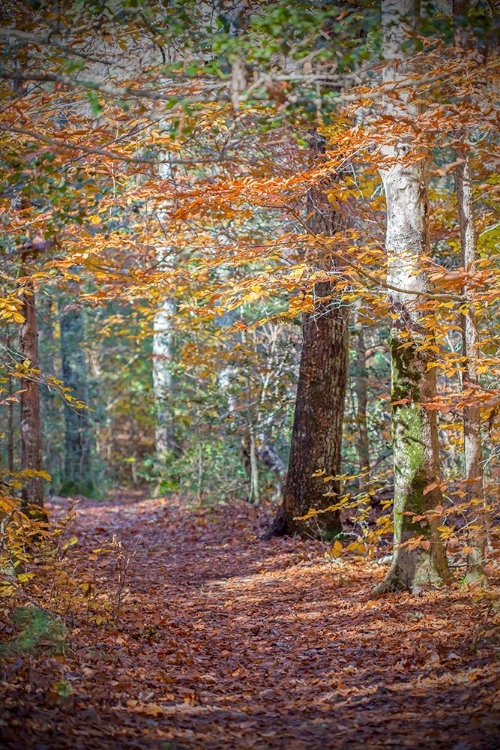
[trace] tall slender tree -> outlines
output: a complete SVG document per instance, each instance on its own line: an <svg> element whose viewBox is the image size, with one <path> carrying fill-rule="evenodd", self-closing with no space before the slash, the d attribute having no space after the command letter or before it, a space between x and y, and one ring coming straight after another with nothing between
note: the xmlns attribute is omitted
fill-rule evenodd
<svg viewBox="0 0 500 750"><path fill-rule="evenodd" d="M477 268L477 235L475 226L470 157L465 149L458 149L457 156L461 162L456 168L456 179L462 254L462 264L467 274L473 274ZM467 501L483 504L484 496L480 406L471 392L471 402L464 406L464 449L466 484L465 488ZM464 288L467 310L462 317L462 350L464 358L463 386L465 390L472 391L478 385L477 360L479 353L479 334L473 294L467 283ZM485 542L484 529L480 529L480 539L476 540L469 556L468 578L473 579L480 576L484 561Z"/></svg>
<svg viewBox="0 0 500 750"><path fill-rule="evenodd" d="M432 580L449 578L449 572L436 521L431 520L422 528L421 522L415 522L412 514L420 515L441 504L442 496L439 486L439 451L436 412L425 407L436 394L435 368L427 369L428 355L422 345L427 332L423 325L422 299L429 288L429 279L424 267L429 251L427 180L428 154L413 148L411 127L395 145L385 147L385 164L380 171L385 191L387 211L386 244L390 306L394 323L391 330L392 414L394 469L394 557L388 574L378 588L379 592L403 589L413 590L423 583ZM415 18L414 0L382 0L383 46L387 66L384 73L385 81L395 81L413 72L404 52ZM388 101L385 106L386 114L397 120L404 118L411 124L418 114L414 104L402 95L398 101ZM420 544L415 539L421 536L425 537Z"/></svg>
<svg viewBox="0 0 500 750"><path fill-rule="evenodd" d="M161 462L169 455L175 455L180 453L180 447L176 439L172 406L174 383L173 371L175 338L174 336L177 307L175 299L167 293L160 301L153 325L153 380L156 415L156 430L155 443L156 453ZM175 249L166 245L157 248L156 254L159 267L163 270L170 270L175 265ZM175 184L175 175L170 162L171 154L166 154L167 158L164 163L159 165L158 176L168 184ZM157 219L160 225L167 227L164 231L167 237L170 211L173 207L172 201L165 201L157 213Z"/></svg>
<svg viewBox="0 0 500 750"><path fill-rule="evenodd" d="M472 276L477 270L478 253L477 248L477 236L470 157L470 150L466 141L466 131L459 133L459 144L456 153L458 163L455 174L461 246L461 261L465 272ZM481 417L479 405L471 392L472 399L464 408L463 418L464 426L464 451L466 484L465 489L467 502L484 504L484 480L482 458ZM465 390L472 391L478 385L477 360L479 353L479 332L473 292L466 281L463 291L466 302L466 310L462 316L462 353L464 357L463 385ZM484 508L480 507L478 516L479 524L477 538L472 542L467 575L468 579L473 580L481 577L483 568L486 542L485 535L486 529ZM455 43L458 50L464 52L471 47L471 38L458 23L458 19L466 16L469 9L468 0L453 0L453 13L455 25Z"/></svg>
<svg viewBox="0 0 500 750"><path fill-rule="evenodd" d="M161 458L172 452L177 453L179 446L175 437L172 409L174 345L174 330L176 311L176 304L173 298L167 297L161 303L154 320L153 351L153 379L156 409L156 454Z"/></svg>

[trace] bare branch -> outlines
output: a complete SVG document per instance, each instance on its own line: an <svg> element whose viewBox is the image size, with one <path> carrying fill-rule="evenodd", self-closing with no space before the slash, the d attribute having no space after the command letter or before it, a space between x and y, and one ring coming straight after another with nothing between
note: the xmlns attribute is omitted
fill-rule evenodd
<svg viewBox="0 0 500 750"><path fill-rule="evenodd" d="M21 128L0 123L0 131L9 132L20 134L39 141L46 144L63 150L78 151L91 155L103 156L109 159L128 163L141 164L152 164L167 163L173 165L194 165L202 163L212 164L221 163L222 159L191 159L187 160L183 159L175 160L169 159L151 158L131 157L111 151L97 147L90 147L83 144L76 144L58 139L45 136L37 132Z"/></svg>
<svg viewBox="0 0 500 750"><path fill-rule="evenodd" d="M0 28L0 37L14 37L20 40L33 43L51 46L60 51L73 56L77 56L90 62L101 63L106 64L106 59L92 56L74 48L60 43L52 39L52 34L48 34L44 36L39 36L13 28Z"/></svg>
<svg viewBox="0 0 500 750"><path fill-rule="evenodd" d="M123 87L115 86L94 80L76 78L71 76L46 72L47 73L13 71L5 68L0 68L0 78L7 80L11 80L33 82L48 82L57 83L74 88L78 87L92 90L117 99L139 98L148 99L155 101L168 101L172 99L172 94L149 89L135 88L128 86ZM212 85L219 88L223 84L217 82Z"/></svg>
<svg viewBox="0 0 500 750"><path fill-rule="evenodd" d="M172 94L154 90L141 88L115 86L94 80L82 79L65 75L46 72L47 73L11 71L5 68L0 68L0 79L34 82L51 82L73 87L79 87L93 90L108 96L120 99L135 98L149 99L155 101L168 101L172 99ZM338 94L335 100L341 103L346 103L379 98L397 91L431 84L442 80L452 75L449 71L444 71L435 75L418 79L408 78L380 85L371 90L349 94ZM257 82L252 84L246 93L242 93L240 100L245 101L260 82L265 83L269 78L266 76ZM227 82L209 82L205 80L203 85L210 89L227 87ZM204 99L193 94L192 101L202 101ZM312 79L308 76L304 79L309 83ZM319 76L318 83L322 80L324 76ZM299 81L301 76L296 77Z"/></svg>

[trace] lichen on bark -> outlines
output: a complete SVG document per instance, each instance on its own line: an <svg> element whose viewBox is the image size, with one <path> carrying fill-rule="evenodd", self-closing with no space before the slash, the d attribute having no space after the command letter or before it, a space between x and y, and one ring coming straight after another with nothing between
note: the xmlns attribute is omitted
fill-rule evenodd
<svg viewBox="0 0 500 750"><path fill-rule="evenodd" d="M439 451L436 413L425 406L434 398L436 391L435 368L429 369L424 345L428 332L423 322L422 300L430 285L425 263L430 253L427 192L429 153L416 141L413 129L409 126L406 132L399 135L397 143L388 143L382 150L384 162L380 169L387 205L386 249L391 312L394 320L391 338L392 397L394 476L394 554L391 568L376 592L404 589L413 590L425 581L446 580L450 577L437 522L431 517L416 521L413 515L422 516L442 501L439 485ZM416 73L405 53L412 21L416 18L413 0L382 0L383 53L388 64L384 70L384 81L391 82ZM384 103L385 114L402 122L411 122L419 114L416 100L404 95L397 99L387 99Z"/></svg>
<svg viewBox="0 0 500 750"><path fill-rule="evenodd" d="M378 588L378 592L406 589L412 591L427 583L435 583L449 578L444 552L435 520L415 520L415 516L421 516L441 502L441 494L438 487L426 492L427 487L437 481L437 448L436 415L424 407L425 395L433 392L435 387L435 373L427 371L426 358L416 342L403 348L396 330L391 341L392 363L392 376L394 471L394 555L392 564L387 576ZM415 546L410 540L424 536L423 542Z"/></svg>

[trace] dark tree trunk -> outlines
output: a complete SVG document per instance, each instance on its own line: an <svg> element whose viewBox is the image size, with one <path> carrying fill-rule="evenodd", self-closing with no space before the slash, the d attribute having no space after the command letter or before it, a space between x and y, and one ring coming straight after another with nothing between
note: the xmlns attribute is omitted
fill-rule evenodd
<svg viewBox="0 0 500 750"><path fill-rule="evenodd" d="M29 279L24 283L22 312L24 319L20 329L20 342L21 354L23 361L29 369L21 384L20 404L21 408L21 468L23 472L40 472L42 468L42 446L40 412L40 389L37 370L39 365L37 322L36 311L35 290L33 280ZM30 508L32 514L44 516L43 512L37 511L37 507L41 510L44 501L42 476L23 476L22 497L23 507ZM22 274L26 275L25 258L23 255L22 268Z"/></svg>
<svg viewBox="0 0 500 750"><path fill-rule="evenodd" d="M335 304L336 300L332 300L332 289L330 283L316 284L315 293L316 299L315 312L305 314L303 324L303 343L294 419L290 459L282 505L267 537L298 533L320 537L330 537L342 531L338 511L319 514L307 521L297 521L295 517L304 515L311 509L323 509L335 504L339 489L338 482L333 480L325 482L325 476L334 476L340 474L342 432L347 366L347 349L348 333L347 308ZM322 476L313 476L318 472L322 472Z"/></svg>
<svg viewBox="0 0 500 750"><path fill-rule="evenodd" d="M335 295L335 290L330 282L319 282L314 287L314 311L303 314L303 341L294 417L289 465L282 504L274 522L264 538L297 533L322 538L331 538L341 531L339 511L333 511L317 514L307 521L295 520L312 509L325 509L338 502L339 482L332 479L325 481L326 477L340 474L342 433L348 362L348 310ZM340 228L339 219L324 194L325 186L311 190L308 196L308 224L312 234L330 236Z"/></svg>
<svg viewBox="0 0 500 750"><path fill-rule="evenodd" d="M92 471L91 452L91 436L89 415L86 408L78 408L72 401L64 403L65 431L65 455L63 481L60 493L65 495L80 494L90 496L96 494ZM87 376L87 363L83 347L84 339L83 318L81 308L76 304L62 305L60 322L62 374L65 387L70 388L69 395L78 402L86 404L88 399Z"/></svg>

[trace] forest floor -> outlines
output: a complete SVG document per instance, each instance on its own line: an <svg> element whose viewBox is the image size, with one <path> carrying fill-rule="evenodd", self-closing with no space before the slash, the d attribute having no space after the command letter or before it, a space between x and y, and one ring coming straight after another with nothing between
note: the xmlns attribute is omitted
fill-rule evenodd
<svg viewBox="0 0 500 750"><path fill-rule="evenodd" d="M238 748L306 750L329 748L409 748L463 750L500 748L500 623L498 588L476 593L459 588L371 598L371 587L381 578L383 567L360 561L327 561L323 544L292 539L258 541L271 511L243 504L197 509L128 493L106 502L82 501L75 524L79 540L72 553L82 565L97 564L95 585L110 589L110 599L125 595L117 621L108 616L81 619L70 627L69 646L65 654L10 658L0 668L0 747L7 749L51 750L57 748L127 750L131 749ZM124 543L119 563L109 566L105 558L89 563L89 553L115 534Z"/></svg>

